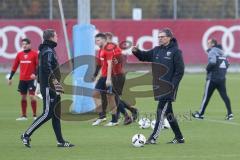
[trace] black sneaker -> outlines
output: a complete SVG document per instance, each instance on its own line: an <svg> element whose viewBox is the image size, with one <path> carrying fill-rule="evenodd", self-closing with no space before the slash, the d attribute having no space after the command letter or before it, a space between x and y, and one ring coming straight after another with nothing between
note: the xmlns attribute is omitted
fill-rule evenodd
<svg viewBox="0 0 240 160"><path fill-rule="evenodd" d="M202 114L201 116L199 112L194 112L196 113L192 113L192 116L197 119L204 119L204 116Z"/></svg>
<svg viewBox="0 0 240 160"><path fill-rule="evenodd" d="M233 120L234 119L233 114L230 114L226 116L225 120Z"/></svg>
<svg viewBox="0 0 240 160"><path fill-rule="evenodd" d="M131 117L127 116L126 116L124 120L124 125L127 125L132 123L133 121Z"/></svg>
<svg viewBox="0 0 240 160"><path fill-rule="evenodd" d="M61 143L59 143L58 142L57 147L74 147L76 145L69 143L71 142L65 141Z"/></svg>
<svg viewBox="0 0 240 160"><path fill-rule="evenodd" d="M132 115L133 121L136 121L138 117L139 114L138 109L134 108L136 109L132 112Z"/></svg>
<svg viewBox="0 0 240 160"><path fill-rule="evenodd" d="M167 143L170 144L178 144L185 143L185 142L184 138L180 139L179 138L175 138L171 141Z"/></svg>
<svg viewBox="0 0 240 160"><path fill-rule="evenodd" d="M150 138L144 143L147 144L156 144L156 140L152 138Z"/></svg>
<svg viewBox="0 0 240 160"><path fill-rule="evenodd" d="M21 138L22 142L26 147L31 148L30 141L32 140L28 137L24 136L24 135L25 134L21 135Z"/></svg>

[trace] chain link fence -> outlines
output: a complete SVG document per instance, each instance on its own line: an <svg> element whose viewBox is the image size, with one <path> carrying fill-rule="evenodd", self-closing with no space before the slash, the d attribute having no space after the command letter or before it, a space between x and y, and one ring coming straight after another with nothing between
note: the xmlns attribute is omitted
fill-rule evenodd
<svg viewBox="0 0 240 160"><path fill-rule="evenodd" d="M132 12L133 8L142 8L142 18L145 19L228 19L235 19L239 18L240 0L91 0L91 19L132 19ZM59 8L57 0L0 0L0 18L3 19L55 19L60 18ZM65 17L68 19L72 19L77 18L77 0L62 0L64 11Z"/></svg>

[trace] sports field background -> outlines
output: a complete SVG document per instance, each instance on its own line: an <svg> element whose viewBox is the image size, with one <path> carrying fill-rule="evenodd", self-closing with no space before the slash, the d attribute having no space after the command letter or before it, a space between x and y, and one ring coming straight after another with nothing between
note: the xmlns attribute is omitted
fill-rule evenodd
<svg viewBox="0 0 240 160"><path fill-rule="evenodd" d="M205 120L195 120L190 117L190 113L198 109L200 105L204 88L205 78L205 74L185 74L179 89L177 100L173 105L174 111L179 117L179 122L186 141L185 144L170 145L165 143L173 139L173 135L171 130L164 130L160 136L157 145L152 145L141 148L134 148L131 144L131 137L137 133L143 133L146 137L151 133L152 129L140 129L136 123L126 126L121 124L117 127L108 128L103 126L92 127L90 121L86 122L70 122L62 121L62 127L64 138L77 146L73 148L57 148L55 138L50 121L35 132L32 138L31 149L24 147L20 139L21 133L29 126L32 121L31 114L31 107L28 106L29 121L19 121L14 120L19 116L20 108L20 98L16 90L18 81L17 75L15 75L13 85L9 87L6 82L5 74L0 74L0 131L0 159L3 160L155 160L159 159L168 160L172 159L185 160L224 160L228 159L235 160L240 160L240 155L239 151L240 145L240 97L239 93L240 87L240 74L227 74L227 87L230 98L235 119L232 121L225 121L226 110L224 104L220 98L219 94L215 92L206 111ZM152 98L146 98L144 99L137 99L137 105L140 111L140 116L147 112L155 113L156 105ZM38 114L42 111L41 102L38 102Z"/></svg>

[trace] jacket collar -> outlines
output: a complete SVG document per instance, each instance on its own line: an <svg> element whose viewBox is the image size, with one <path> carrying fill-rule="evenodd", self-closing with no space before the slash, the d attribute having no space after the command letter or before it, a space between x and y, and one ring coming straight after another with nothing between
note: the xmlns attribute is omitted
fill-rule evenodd
<svg viewBox="0 0 240 160"><path fill-rule="evenodd" d="M46 45L47 45L51 48L53 49L54 48L57 46L57 43L53 41L49 40L44 40L43 44Z"/></svg>

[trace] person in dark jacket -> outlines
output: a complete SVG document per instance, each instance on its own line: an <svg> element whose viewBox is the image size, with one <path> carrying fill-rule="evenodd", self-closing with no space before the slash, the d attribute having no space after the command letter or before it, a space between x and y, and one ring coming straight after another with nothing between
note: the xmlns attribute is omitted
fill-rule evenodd
<svg viewBox="0 0 240 160"><path fill-rule="evenodd" d="M209 39L208 42L208 47L209 49L207 50L208 54L208 64L206 68L207 71L207 75L205 89L203 98L200 110L192 114L193 117L197 119L204 119L204 114L209 101L215 89L217 89L220 95L224 102L227 109L227 114L225 119L228 120L232 120L233 118L233 113L232 113L230 100L227 94L226 87L226 77L227 69L229 65L227 58L224 55L221 45L217 44L217 41L214 39Z"/></svg>
<svg viewBox="0 0 240 160"><path fill-rule="evenodd" d="M147 141L146 144L155 144L158 137L163 126L164 117L166 116L175 135L175 138L168 143L184 143L185 141L179 127L177 120L174 116L172 106L172 102L176 100L176 95L179 84L184 74L184 64L181 51L178 47L177 41L174 37L170 29L166 28L159 31L158 39L160 45L148 51L142 51L135 47L132 48L132 53L141 61L153 62L152 63L153 87L155 100L159 102L158 104L156 122L154 129Z"/></svg>
<svg viewBox="0 0 240 160"><path fill-rule="evenodd" d="M60 119L61 109L61 98L60 94L64 92L63 88L60 83L59 83L61 79L61 75L58 62L56 53L54 48L57 46L57 35L55 31L56 30L48 29L43 32L43 37L44 41L39 47L39 57L38 76L38 80L40 84L40 90L43 97L43 112L32 124L25 132L21 137L23 143L26 147L30 147L30 138L33 133L37 129L46 122L52 118L52 125L57 141L57 147L73 147L74 145L64 140L62 136Z"/></svg>

